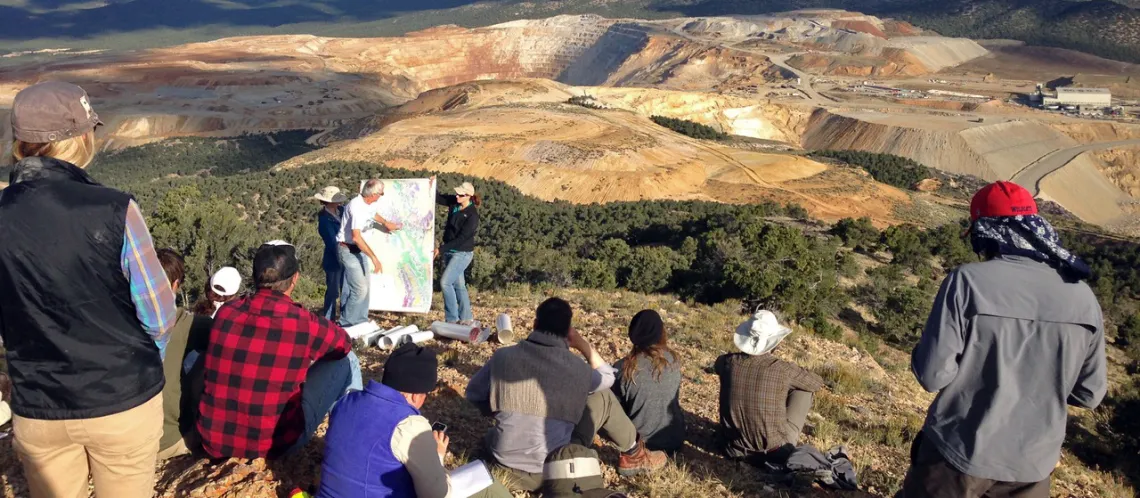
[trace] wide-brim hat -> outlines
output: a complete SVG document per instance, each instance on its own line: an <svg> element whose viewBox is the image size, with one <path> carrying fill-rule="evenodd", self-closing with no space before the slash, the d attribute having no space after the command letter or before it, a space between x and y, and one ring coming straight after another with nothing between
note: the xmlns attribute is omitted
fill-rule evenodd
<svg viewBox="0 0 1140 498"><path fill-rule="evenodd" d="M328 186L321 189L318 193L314 195L314 199L322 202L331 203L343 203L347 201L347 197L342 193L338 187L332 186Z"/></svg>
<svg viewBox="0 0 1140 498"><path fill-rule="evenodd" d="M738 326L734 334L734 343L740 351L750 355L759 355L769 353L792 332L791 328L781 325L775 315L771 311L759 310L748 320Z"/></svg>

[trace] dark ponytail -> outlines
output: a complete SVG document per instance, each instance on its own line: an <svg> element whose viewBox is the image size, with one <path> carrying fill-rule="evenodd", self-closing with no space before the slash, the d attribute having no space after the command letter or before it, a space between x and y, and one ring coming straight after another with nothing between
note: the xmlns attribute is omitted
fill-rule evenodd
<svg viewBox="0 0 1140 498"><path fill-rule="evenodd" d="M471 196L471 202L477 207L481 206L482 201L481 198L478 194L475 194Z"/></svg>

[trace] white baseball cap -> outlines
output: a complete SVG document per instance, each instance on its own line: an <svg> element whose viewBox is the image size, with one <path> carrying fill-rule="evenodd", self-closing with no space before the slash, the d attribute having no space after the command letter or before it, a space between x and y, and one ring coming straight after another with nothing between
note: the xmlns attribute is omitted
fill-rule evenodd
<svg viewBox="0 0 1140 498"><path fill-rule="evenodd" d="M210 284L212 290L219 295L225 297L235 295L240 289L242 278L239 272L236 268L227 266L220 269L211 277Z"/></svg>

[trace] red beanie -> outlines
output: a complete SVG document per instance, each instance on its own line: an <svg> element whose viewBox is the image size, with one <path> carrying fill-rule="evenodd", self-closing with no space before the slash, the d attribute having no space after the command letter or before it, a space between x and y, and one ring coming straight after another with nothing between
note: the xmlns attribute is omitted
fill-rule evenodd
<svg viewBox="0 0 1140 498"><path fill-rule="evenodd" d="M1008 217L1022 215L1034 215L1038 213L1038 208L1033 197L1026 189L1015 183L1003 181L998 181L983 188L974 195L970 204L970 217L972 222L982 217Z"/></svg>

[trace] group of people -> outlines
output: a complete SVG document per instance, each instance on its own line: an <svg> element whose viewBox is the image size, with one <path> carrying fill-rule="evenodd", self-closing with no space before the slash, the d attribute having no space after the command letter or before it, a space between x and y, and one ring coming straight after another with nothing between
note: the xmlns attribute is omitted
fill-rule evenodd
<svg viewBox="0 0 1140 498"><path fill-rule="evenodd" d="M153 496L155 460L198 451L212 458L279 458L303 448L331 411L318 496L329 498L387 496L443 497L456 495L443 462L451 441L420 412L437 382L437 353L417 345L405 345L388 356L381 379L363 384L346 327L368 319L368 273L384 270L362 234L373 221L389 231L402 228L375 212L384 183L369 179L350 203L333 187L318 194L328 292L321 314L312 313L290 298L301 273L295 247L281 240L267 241L254 252L251 292L241 293L242 273L229 266L213 274L201 302L189 311L175 307L175 295L185 279L184 261L175 250L155 248L140 208L128 194L98 184L84 169L95 155L94 128L101 124L81 87L50 81L21 90L12 105L15 167L0 197L0 336L6 349L14 439L33 498L85 496L90 475L98 497ZM1009 182L997 182L981 190L970 204L972 247L985 261L956 268L944 280L911 362L920 385L938 394L914 443L903 491L906 497L1046 497L1065 434L1066 405L1094 408L1107 392L1103 317L1088 284L1089 267L1065 249L1027 191ZM567 494L607 496L594 446L598 435L617 446L619 475L659 471L686 440L685 414L679 402L682 358L671 349L662 317L650 309L637 313L629 324L630 353L612 365L574 328L571 303L552 297L538 306L531 334L518 344L498 349L468 383L465 398L493 421L481 448L470 448L511 478L485 487L476 496L506 497L511 489L559 494L558 485L571 481ZM780 461L797 445L816 392L826 385L820 377L771 353L792 332L769 311L759 311L732 333L738 352L721 355L711 367L720 378L718 433L725 458L753 463ZM479 201L469 183L438 200L450 208L441 252L447 320L472 320L462 274L472 259ZM339 323L331 321L340 298Z"/></svg>
<svg viewBox="0 0 1140 498"><path fill-rule="evenodd" d="M347 328L367 321L370 302L370 274L383 272L384 268L374 249L362 234L374 224L389 232L402 229L402 223L385 219L379 212L381 206L379 202L384 193L384 182L372 178L363 184L359 195L346 204L347 198L338 187L328 186L313 196L323 207L318 213L318 230L324 244L322 267L326 275L326 290L321 314L331 321L337 314L337 303L339 298L339 324ZM450 323L472 324L473 314L463 274L473 260L476 234L480 220L478 210L481 200L471 183L465 182L454 189L454 194L437 194L436 203L449 209L441 244L435 251L434 257L443 257L439 284L444 298L445 320ZM434 185L434 175L430 180Z"/></svg>

